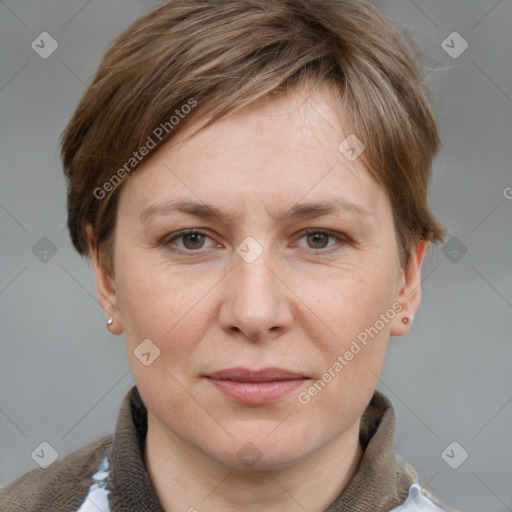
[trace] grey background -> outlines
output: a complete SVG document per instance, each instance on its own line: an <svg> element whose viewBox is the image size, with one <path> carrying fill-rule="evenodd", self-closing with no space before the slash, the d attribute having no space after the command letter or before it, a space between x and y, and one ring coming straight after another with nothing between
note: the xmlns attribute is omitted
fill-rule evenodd
<svg viewBox="0 0 512 512"><path fill-rule="evenodd" d="M511 152L512 104L512 2L508 0L382 0L374 2L387 16L413 33L424 53L425 79L432 92L444 146L436 161L431 191L431 207L455 238L439 249L429 249L423 271L423 300L410 334L392 340L379 387L393 402L397 416L396 450L416 467L422 485L427 485L443 502L465 511L512 511L512 378L510 370L512 358L512 221L512 191ZM0 78L2 182L0 197L1 252L0 295L1 326L0 391L0 485L4 485L21 474L37 467L30 454L43 441L49 442L61 457L113 430L122 398L133 384L122 339L107 332L97 299L91 266L73 251L65 225L65 184L58 153L58 137L99 64L107 43L157 1L137 0L101 2L97 0L9 0L0 3L1 74ZM48 31L60 46L48 59L42 59L31 47L31 43L42 31ZM455 30L470 44L459 58L450 58L440 44ZM454 440L469 453L468 460L453 470L440 455ZM33 252L34 245L45 236L55 245L57 252L44 263ZM457 461L463 451L456 447L452 459Z"/></svg>

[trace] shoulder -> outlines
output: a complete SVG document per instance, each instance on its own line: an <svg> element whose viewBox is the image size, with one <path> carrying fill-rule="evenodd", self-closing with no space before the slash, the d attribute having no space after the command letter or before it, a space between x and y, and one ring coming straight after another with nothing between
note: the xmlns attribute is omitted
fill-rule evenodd
<svg viewBox="0 0 512 512"><path fill-rule="evenodd" d="M50 511L54 512L75 510L79 508L85 497L92 481L92 477L100 465L103 458L109 454L112 443L112 435L109 435L88 444L71 453L65 457L56 461L47 468L38 468L22 475L4 487L0 489L0 511L5 512L36 512Z"/></svg>

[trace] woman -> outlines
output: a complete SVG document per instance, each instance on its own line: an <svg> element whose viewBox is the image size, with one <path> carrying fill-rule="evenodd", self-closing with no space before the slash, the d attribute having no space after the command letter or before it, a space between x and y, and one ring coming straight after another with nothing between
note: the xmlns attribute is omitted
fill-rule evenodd
<svg viewBox="0 0 512 512"><path fill-rule="evenodd" d="M402 36L369 4L361 0L170 1L139 19L115 39L62 136L62 156L68 184L68 226L75 249L92 259L98 294L111 333L123 334L135 383L122 404L115 434L99 440L44 468L27 473L0 491L0 509L11 511L174 511L183 510L434 511L447 510L419 486L414 468L393 453L394 413L388 398L375 390L390 338L408 332L421 299L421 267L428 244L443 241L445 229L428 208L427 193L432 161L440 141L415 63Z"/></svg>

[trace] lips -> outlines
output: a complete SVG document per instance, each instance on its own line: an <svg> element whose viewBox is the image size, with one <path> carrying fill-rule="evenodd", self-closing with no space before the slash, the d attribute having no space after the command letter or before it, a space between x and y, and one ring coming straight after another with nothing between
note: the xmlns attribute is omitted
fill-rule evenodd
<svg viewBox="0 0 512 512"><path fill-rule="evenodd" d="M279 368L267 368L260 370L253 370L239 367L222 370L213 373L206 376L206 378L216 389L220 391L229 398L241 403L247 404L260 405L272 402L286 395L306 382L309 378L303 375L303 374Z"/></svg>
<svg viewBox="0 0 512 512"><path fill-rule="evenodd" d="M306 378L302 374L278 368L267 368L260 370L252 370L240 367L238 368L234 368L222 370L208 375L209 378L216 380L227 380L243 382L268 382L292 380Z"/></svg>

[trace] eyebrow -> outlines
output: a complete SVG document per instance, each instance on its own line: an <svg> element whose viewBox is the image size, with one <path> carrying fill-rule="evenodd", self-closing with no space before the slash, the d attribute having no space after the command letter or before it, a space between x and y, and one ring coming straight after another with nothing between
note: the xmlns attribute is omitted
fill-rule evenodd
<svg viewBox="0 0 512 512"><path fill-rule="evenodd" d="M160 215L168 215L176 212L180 212L202 218L207 219L216 218L225 223L230 223L240 215L232 215L222 210L215 206L200 202L177 200L168 200L147 207L140 213L139 218L142 223L146 223L150 218ZM296 204L279 217L280 220L292 220L302 218L308 218L335 213L342 211L355 214L366 220L370 218L372 214L368 209L345 198L338 197L327 201Z"/></svg>

